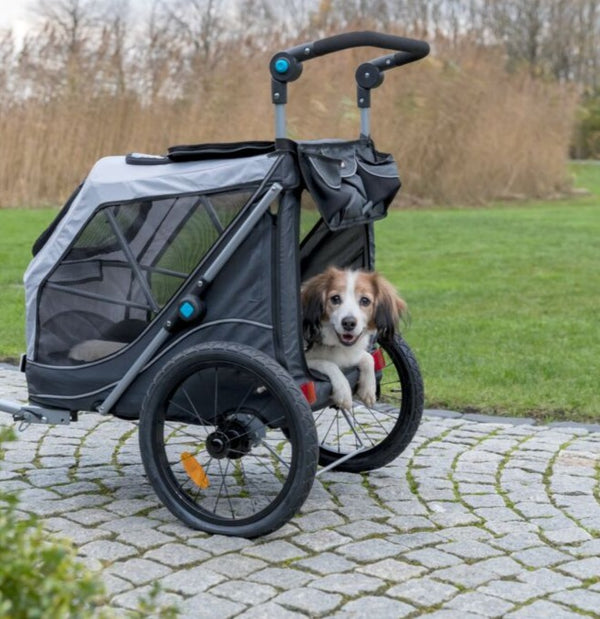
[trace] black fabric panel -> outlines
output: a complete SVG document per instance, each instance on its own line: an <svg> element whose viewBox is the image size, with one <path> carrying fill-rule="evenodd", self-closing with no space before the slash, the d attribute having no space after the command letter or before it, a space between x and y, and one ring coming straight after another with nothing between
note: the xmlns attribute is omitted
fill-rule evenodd
<svg viewBox="0 0 600 619"><path fill-rule="evenodd" d="M371 251L368 225L363 225L336 231L332 231L328 228L323 220L319 221L304 240L301 246L300 256L301 276L303 281L323 271L329 266L336 266L342 268L372 268Z"/></svg>
<svg viewBox="0 0 600 619"><path fill-rule="evenodd" d="M177 145L168 148L168 158L172 161L185 161L215 159L227 159L254 156L274 152L275 146L273 141L253 141L248 142L214 143L187 145Z"/></svg>
<svg viewBox="0 0 600 619"><path fill-rule="evenodd" d="M300 286L299 254L298 247L300 206L299 197L296 193L288 192L282 196L278 217L277 260L276 286L278 290L275 297L277 320L276 341L279 347L278 356L280 361L294 378L300 379L308 374L304 358L303 347L301 305L299 292Z"/></svg>

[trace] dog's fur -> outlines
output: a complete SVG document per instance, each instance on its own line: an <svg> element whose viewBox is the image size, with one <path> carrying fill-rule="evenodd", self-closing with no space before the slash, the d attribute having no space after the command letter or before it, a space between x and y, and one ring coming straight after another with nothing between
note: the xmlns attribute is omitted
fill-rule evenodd
<svg viewBox="0 0 600 619"><path fill-rule="evenodd" d="M324 374L329 378L332 386L332 400L336 406L348 410L352 408L352 394L350 386L341 369L357 366L360 372L357 392L358 396L366 406L373 406L376 400L376 380L372 355L367 351L375 335L385 339L392 338L396 330L399 318L405 316L407 309L406 303L398 294L392 285L378 273L330 267L326 271L311 278L303 284L301 294L303 310L303 322L304 336L307 343L306 359L309 368Z"/></svg>

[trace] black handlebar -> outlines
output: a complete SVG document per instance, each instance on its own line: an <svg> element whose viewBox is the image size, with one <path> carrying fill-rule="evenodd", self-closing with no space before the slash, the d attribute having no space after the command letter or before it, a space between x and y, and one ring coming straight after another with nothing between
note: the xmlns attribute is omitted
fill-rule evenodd
<svg viewBox="0 0 600 619"><path fill-rule="evenodd" d="M272 77L272 99L275 104L287 102L287 83L298 79L302 72L302 62L317 57L355 47L373 47L396 50L397 53L383 56L360 66L356 73L356 78L359 89L369 90L380 85L383 79L382 71L416 61L428 55L430 49L428 44L424 41L370 31L356 31L337 35L295 46L274 55L269 63Z"/></svg>
<svg viewBox="0 0 600 619"><path fill-rule="evenodd" d="M285 51L297 60L301 61L350 48L368 46L384 49L390 49L410 55L416 60L425 56L429 53L429 46L426 42L393 35L369 31L357 31L344 33L290 48Z"/></svg>

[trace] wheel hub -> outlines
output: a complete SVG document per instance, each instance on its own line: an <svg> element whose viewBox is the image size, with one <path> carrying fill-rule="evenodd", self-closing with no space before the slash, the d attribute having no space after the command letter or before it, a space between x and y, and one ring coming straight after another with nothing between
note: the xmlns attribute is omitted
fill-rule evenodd
<svg viewBox="0 0 600 619"><path fill-rule="evenodd" d="M239 415L235 418L229 419L224 423L222 427L209 434L206 440L206 448L211 457L218 459L228 458L233 459L237 459L249 453L254 445L258 444L260 440L260 436L253 427L258 421L247 415Z"/></svg>

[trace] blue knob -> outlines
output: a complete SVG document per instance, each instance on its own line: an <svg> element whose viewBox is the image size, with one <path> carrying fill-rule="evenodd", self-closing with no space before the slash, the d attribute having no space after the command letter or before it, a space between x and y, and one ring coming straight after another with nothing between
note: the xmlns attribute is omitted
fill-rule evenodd
<svg viewBox="0 0 600 619"><path fill-rule="evenodd" d="M276 72L280 74L283 74L287 72L290 67L290 62L286 59L284 58L280 58L275 61L274 67Z"/></svg>
<svg viewBox="0 0 600 619"><path fill-rule="evenodd" d="M184 301L179 308L179 312L182 318L186 319L190 319L194 315L196 308L188 301Z"/></svg>

